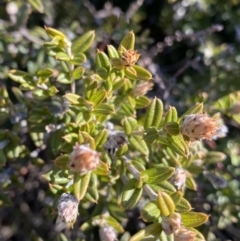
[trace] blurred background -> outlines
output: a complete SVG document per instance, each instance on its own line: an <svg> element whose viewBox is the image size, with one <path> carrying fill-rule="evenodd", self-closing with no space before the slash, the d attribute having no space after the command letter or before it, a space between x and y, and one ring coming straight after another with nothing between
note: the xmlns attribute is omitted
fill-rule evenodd
<svg viewBox="0 0 240 241"><path fill-rule="evenodd" d="M223 1L209 0L170 0L166 1L150 0L123 1L119 0L108 1L98 0L20 0L12 1L0 0L0 130L10 129L14 139L15 131L19 136L20 140L24 140L25 144L29 149L20 153L26 153L17 158L12 152L17 151L13 145L12 150L2 151L6 145L0 131L0 240L22 241L29 240L84 240L84 235L78 228L60 233L55 224L56 220L55 202L56 198L46 182L42 177L43 173L51 167L54 156L47 148L41 149L39 143L23 127L19 132L19 123L27 118L25 112L15 94L17 84L9 80L7 76L9 69L17 69L33 73L40 67L55 66L54 60L48 57L41 45L49 39L44 30L44 26L49 26L61 30L72 40L89 30L96 30L96 41L87 54L88 60L87 65L94 70L94 60L96 48L105 51L108 44L117 46L122 38L128 31L133 30L136 35L136 48L141 54L139 65L145 66L154 76L154 87L149 96L158 96L164 103L166 108L170 105L175 106L181 114L197 102L204 102L206 111L212 114L220 112L224 120L227 136L212 142L206 142L205 147L211 150L224 152L227 156L224 162L215 161L207 166L210 170L215 170L228 181L228 186L222 190L213 180L211 184L200 172L196 180L199 188L197 192L187 190L187 195L195 210L211 214L209 222L200 228L208 241L240 241L240 233L240 91L240 0ZM133 235L139 228L139 209L128 212L128 221L134 225L126 225L125 229ZM78 227L84 219L80 217Z"/></svg>

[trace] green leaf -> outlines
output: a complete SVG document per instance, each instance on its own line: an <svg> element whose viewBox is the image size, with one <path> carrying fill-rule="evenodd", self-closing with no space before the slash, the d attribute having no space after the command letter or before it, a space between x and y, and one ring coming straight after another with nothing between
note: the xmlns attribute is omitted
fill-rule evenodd
<svg viewBox="0 0 240 241"><path fill-rule="evenodd" d="M80 37L75 41L74 42L72 46L72 53L75 55L79 53L80 52L85 52L91 45L92 44L95 37L95 31L89 31L87 32Z"/></svg>
<svg viewBox="0 0 240 241"><path fill-rule="evenodd" d="M62 155L56 158L54 161L55 166L59 167L63 169L68 169L69 160L69 156L65 154L66 155Z"/></svg>
<svg viewBox="0 0 240 241"><path fill-rule="evenodd" d="M180 133L179 128L179 124L176 122L169 122L165 124L164 128L167 133L171 135L178 135Z"/></svg>
<svg viewBox="0 0 240 241"><path fill-rule="evenodd" d="M145 170L141 172L141 177L148 176L148 177L146 181L147 184L153 184L157 185L163 181L164 181L170 178L173 174L175 170L175 168L169 167L155 167L157 168L153 168Z"/></svg>
<svg viewBox="0 0 240 241"><path fill-rule="evenodd" d="M169 122L177 122L178 120L178 115L177 111L175 107L169 106L169 110L167 112L164 120L164 124L168 123Z"/></svg>
<svg viewBox="0 0 240 241"><path fill-rule="evenodd" d="M82 53L78 53L74 55L74 57L70 60L70 64L71 63L75 65L79 65L83 64L86 60L86 55Z"/></svg>
<svg viewBox="0 0 240 241"><path fill-rule="evenodd" d="M101 116L106 116L112 114L116 113L115 112L115 111L112 105L103 103L101 103L101 104L94 108L94 109L93 113L98 116L98 115Z"/></svg>
<svg viewBox="0 0 240 241"><path fill-rule="evenodd" d="M84 103L84 101L81 96L80 96L76 94L69 93L65 95L64 94L64 98L66 98L71 104L76 105L83 105Z"/></svg>
<svg viewBox="0 0 240 241"><path fill-rule="evenodd" d="M62 39L66 39L66 36L60 31L56 29L48 27L45 26L45 29L50 38L58 37Z"/></svg>
<svg viewBox="0 0 240 241"><path fill-rule="evenodd" d="M223 161L225 160L227 156L225 156L227 155L221 152L211 151L209 152L207 152L207 154L204 159L205 159L206 163L207 164L211 164Z"/></svg>
<svg viewBox="0 0 240 241"><path fill-rule="evenodd" d="M137 74L134 68L132 67L128 67L124 69L125 76L130 79L133 80L137 80Z"/></svg>
<svg viewBox="0 0 240 241"><path fill-rule="evenodd" d="M137 136L132 136L129 138L130 146L131 146L137 151L141 153L142 154L147 156L149 154L149 150L147 145L145 141L141 138L143 137Z"/></svg>
<svg viewBox="0 0 240 241"><path fill-rule="evenodd" d="M34 9L41 13L44 13L44 5L43 5L41 0L28 0L28 1Z"/></svg>
<svg viewBox="0 0 240 241"><path fill-rule="evenodd" d="M210 216L203 213L195 212L187 212L185 213L180 213L182 220L184 226L187 227L196 227L202 225L203 223L207 222L207 221L209 217Z"/></svg>
<svg viewBox="0 0 240 241"><path fill-rule="evenodd" d="M68 171L67 170L63 170L56 167L53 167L51 170L43 175L41 176L44 178L49 182L59 184L65 184L69 182L68 173Z"/></svg>
<svg viewBox="0 0 240 241"><path fill-rule="evenodd" d="M125 209L129 209L135 206L141 197L142 193L142 188L136 188L137 180L133 178L131 179L130 179L126 185L125 185L122 196L122 202L121 200L122 205Z"/></svg>
<svg viewBox="0 0 240 241"><path fill-rule="evenodd" d="M98 90L96 93L92 94L89 100L89 101L93 103L95 107L100 105L105 99L107 96L107 91L103 90Z"/></svg>
<svg viewBox="0 0 240 241"><path fill-rule="evenodd" d="M76 80L81 78L84 73L85 69L82 67L79 67L75 68L72 74L73 79L75 79Z"/></svg>
<svg viewBox="0 0 240 241"><path fill-rule="evenodd" d="M58 82L64 84L71 84L73 80L71 80L70 75L68 72L62 72L58 75L57 80Z"/></svg>
<svg viewBox="0 0 240 241"><path fill-rule="evenodd" d="M94 138L95 140L96 146L101 146L106 142L108 135L108 131L105 129L102 130L102 131L97 134Z"/></svg>
<svg viewBox="0 0 240 241"><path fill-rule="evenodd" d="M176 211L181 212L187 212L191 210L192 208L190 203L184 198L182 198L178 203L176 206Z"/></svg>
<svg viewBox="0 0 240 241"><path fill-rule="evenodd" d="M121 59L117 57L113 58L111 60L112 65L117 69L122 70L124 68L124 64L123 66Z"/></svg>
<svg viewBox="0 0 240 241"><path fill-rule="evenodd" d="M132 68L135 70L137 79L145 81L148 81L152 79L152 75L149 71L142 67L137 65L133 65Z"/></svg>
<svg viewBox="0 0 240 241"><path fill-rule="evenodd" d="M134 50L135 40L135 35L133 31L131 31L127 33L124 37L120 43L118 51L120 51L122 45L126 50Z"/></svg>
<svg viewBox="0 0 240 241"><path fill-rule="evenodd" d="M171 184L167 181L164 181L158 184L159 185L152 184L148 184L155 192L162 191L167 193L170 194L176 191L176 188Z"/></svg>
<svg viewBox="0 0 240 241"><path fill-rule="evenodd" d="M152 201L150 202L144 206L142 210L141 211L141 218L146 222L152 222L156 221L159 217L160 215L160 211L158 206L157 201Z"/></svg>
<svg viewBox="0 0 240 241"><path fill-rule="evenodd" d="M190 230L196 233L197 234L195 238L195 241L206 241L206 240L202 234L197 230L193 228L187 228Z"/></svg>
<svg viewBox="0 0 240 241"><path fill-rule="evenodd" d="M12 79L14 81L22 84L31 80L32 80L32 76L30 75L26 72L12 69L12 71L11 69L8 73L8 77Z"/></svg>
<svg viewBox="0 0 240 241"><path fill-rule="evenodd" d="M112 227L119 233L123 233L124 231L124 229L123 229L121 224L114 218L110 216L109 216L105 218L106 224L107 224Z"/></svg>
<svg viewBox="0 0 240 241"><path fill-rule="evenodd" d="M96 72L102 79L106 80L107 79L109 75L107 69L103 68L97 68Z"/></svg>
<svg viewBox="0 0 240 241"><path fill-rule="evenodd" d="M81 177L78 173L74 173L73 187L73 191L76 198L79 200L83 199L83 198L87 191L89 185L91 174L92 173L88 173L82 176Z"/></svg>
<svg viewBox="0 0 240 241"><path fill-rule="evenodd" d="M118 52L115 47L111 45L107 45L108 54L110 58L119 58L119 56Z"/></svg>
<svg viewBox="0 0 240 241"><path fill-rule="evenodd" d="M100 161L100 163L97 168L93 171L96 175L101 176L108 176L109 172L109 168L108 164L104 163L105 162Z"/></svg>
<svg viewBox="0 0 240 241"><path fill-rule="evenodd" d="M186 184L187 188L188 188L195 191L197 190L197 185L194 179L193 178L188 176L186 180Z"/></svg>
<svg viewBox="0 0 240 241"><path fill-rule="evenodd" d="M48 68L44 68L46 69L39 69L36 73L37 76L43 78L50 78L53 74L53 70Z"/></svg>
<svg viewBox="0 0 240 241"><path fill-rule="evenodd" d="M78 135L75 133L69 133L65 135L62 137L67 143L73 144L77 142L78 140Z"/></svg>
<svg viewBox="0 0 240 241"><path fill-rule="evenodd" d="M161 232L160 237L159 235L159 240L162 241L174 241L174 234L168 235L167 236L165 232Z"/></svg>
<svg viewBox="0 0 240 241"><path fill-rule="evenodd" d="M168 194L164 192L158 191L158 196L157 200L158 204L161 214L161 215L166 216L166 217L170 215L174 212L175 208L175 205L172 199Z"/></svg>
<svg viewBox="0 0 240 241"><path fill-rule="evenodd" d="M176 192L175 192L170 195L172 199L176 206L178 203L179 203L183 196L182 192L178 191Z"/></svg>
<svg viewBox="0 0 240 241"><path fill-rule="evenodd" d="M151 224L142 229L134 235L131 237L129 241L139 241L143 240L143 238L148 236L151 235L158 234L159 236L162 231L162 227L161 224L157 223L152 223L154 224Z"/></svg>
<svg viewBox="0 0 240 241"><path fill-rule="evenodd" d="M107 207L109 212L111 215L112 216L118 220L122 222L123 222L127 220L127 214L125 212L117 202L117 201L113 200L115 199L112 200L107 203Z"/></svg>
<svg viewBox="0 0 240 241"><path fill-rule="evenodd" d="M57 60L65 61L69 61L70 59L70 57L67 53L63 52L58 52L55 57Z"/></svg>
<svg viewBox="0 0 240 241"><path fill-rule="evenodd" d="M147 110L147 112L145 117L144 128L147 129L149 127L153 126L157 128L158 128L161 122L163 113L163 104L161 100L155 97L152 101Z"/></svg>
<svg viewBox="0 0 240 241"><path fill-rule="evenodd" d="M189 151L188 147L185 142L182 136L183 135L170 136L172 135L167 135L167 139L169 143L168 144L172 149L173 151L182 156L187 157L188 157L189 153Z"/></svg>
<svg viewBox="0 0 240 241"><path fill-rule="evenodd" d="M148 97L144 96L140 96L136 98L136 104L135 108L138 109L146 108L151 102Z"/></svg>
<svg viewBox="0 0 240 241"><path fill-rule="evenodd" d="M136 129L138 124L136 119L132 117L125 117L122 122L123 128L126 134L129 135Z"/></svg>
<svg viewBox="0 0 240 241"><path fill-rule="evenodd" d="M47 91L42 89L37 89L33 91L33 95L35 99L42 100L43 100L49 97L49 95Z"/></svg>
<svg viewBox="0 0 240 241"><path fill-rule="evenodd" d="M144 136L144 140L148 143L151 144L158 140L158 139L160 136L158 130L157 131L156 127L151 127L147 128Z"/></svg>
<svg viewBox="0 0 240 241"><path fill-rule="evenodd" d="M109 59L107 55L104 52L97 50L96 59L95 58L97 68L103 68L107 70L108 72L110 69L111 64Z"/></svg>
<svg viewBox="0 0 240 241"><path fill-rule="evenodd" d="M57 184L53 184L49 183L49 187L50 191L54 194L56 194L60 191L63 190L63 186Z"/></svg>

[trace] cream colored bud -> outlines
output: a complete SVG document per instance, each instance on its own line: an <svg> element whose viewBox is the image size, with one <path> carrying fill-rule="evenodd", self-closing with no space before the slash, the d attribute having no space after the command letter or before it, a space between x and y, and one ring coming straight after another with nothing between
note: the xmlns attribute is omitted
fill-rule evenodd
<svg viewBox="0 0 240 241"><path fill-rule="evenodd" d="M69 194L65 193L63 193L60 197L58 201L58 206L57 206L59 218L60 217L64 222L69 223L74 223L77 217L78 213L78 207L79 203L77 199L73 196Z"/></svg>
<svg viewBox="0 0 240 241"><path fill-rule="evenodd" d="M115 230L110 226L107 225L102 227L99 230L99 234L101 241L113 241L117 240L117 235Z"/></svg>
<svg viewBox="0 0 240 241"><path fill-rule="evenodd" d="M185 186L186 180L186 171L180 168L176 168L174 175L171 177L170 181L173 185L177 187L178 190Z"/></svg>
<svg viewBox="0 0 240 241"><path fill-rule="evenodd" d="M174 213L172 214L168 217L163 217L162 222L162 228L164 232L168 235L172 234L178 231L181 227L181 217L179 213Z"/></svg>
<svg viewBox="0 0 240 241"><path fill-rule="evenodd" d="M99 153L84 145L82 145L76 144L74 147L72 152L69 157L69 165L70 169L77 172L81 175L83 175L91 171L92 171L98 167L100 161L99 160Z"/></svg>
<svg viewBox="0 0 240 241"><path fill-rule="evenodd" d="M153 85L153 83L149 82L145 82L147 81L140 83L136 85L134 89L132 90L132 94L135 96L144 96L148 91L152 89Z"/></svg>
<svg viewBox="0 0 240 241"><path fill-rule="evenodd" d="M205 139L211 139L217 134L219 127L219 125L216 120L207 116L207 114L192 114L190 115L185 115L181 124L180 129L181 133L186 136L189 137L190 141L193 141Z"/></svg>
<svg viewBox="0 0 240 241"><path fill-rule="evenodd" d="M196 233L190 230L183 227L178 231L179 232L174 233L174 241L195 241Z"/></svg>

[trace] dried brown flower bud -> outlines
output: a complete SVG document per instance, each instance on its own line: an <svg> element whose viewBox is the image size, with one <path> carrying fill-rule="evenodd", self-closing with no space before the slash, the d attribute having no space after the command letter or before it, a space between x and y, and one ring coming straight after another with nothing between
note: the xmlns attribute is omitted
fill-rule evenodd
<svg viewBox="0 0 240 241"><path fill-rule="evenodd" d="M99 153L98 153L95 151L84 145L82 145L76 144L73 149L72 153L70 155L69 160L70 162L69 163L70 169L77 172L82 175L83 175L95 169L96 169L99 164Z"/></svg>
<svg viewBox="0 0 240 241"><path fill-rule="evenodd" d="M173 185L177 187L178 190L185 186L186 178L186 171L180 168L176 168L174 175L171 177L170 181Z"/></svg>
<svg viewBox="0 0 240 241"><path fill-rule="evenodd" d="M60 197L58 201L58 206L57 206L59 218L60 217L64 222L69 223L74 223L77 217L78 213L78 207L79 203L77 199L73 196L69 194L65 193L63 193Z"/></svg>
<svg viewBox="0 0 240 241"><path fill-rule="evenodd" d="M162 221L162 228L164 232L168 235L169 235L178 231L181 227L181 217L179 213L174 213L172 214L168 217L164 217Z"/></svg>
<svg viewBox="0 0 240 241"><path fill-rule="evenodd" d="M105 148L109 150L112 150L117 149L124 145L127 141L126 135L124 133L115 131L110 131L108 135L107 140L104 145Z"/></svg>
<svg viewBox="0 0 240 241"><path fill-rule="evenodd" d="M110 226L106 225L107 226L104 226L99 229L99 233L101 241L113 241L117 240L117 235L115 230Z"/></svg>
<svg viewBox="0 0 240 241"><path fill-rule="evenodd" d="M147 81L140 83L136 85L134 89L132 90L132 94L135 96L144 96L148 91L152 89L153 85L153 83L149 82L145 82Z"/></svg>
<svg viewBox="0 0 240 241"><path fill-rule="evenodd" d="M190 230L183 227L178 231L179 232L174 233L174 241L194 241L195 239L196 233Z"/></svg>
<svg viewBox="0 0 240 241"><path fill-rule="evenodd" d="M121 58L122 65L126 67L129 67L135 64L138 60L140 56L141 55L136 52L138 51L130 50L123 50Z"/></svg>
<svg viewBox="0 0 240 241"><path fill-rule="evenodd" d="M184 116L184 117L182 122L180 128L181 133L186 136L189 137L190 141L194 141L198 140L207 139L211 140L217 133L219 128L219 125L216 120L207 116L207 114L192 114Z"/></svg>

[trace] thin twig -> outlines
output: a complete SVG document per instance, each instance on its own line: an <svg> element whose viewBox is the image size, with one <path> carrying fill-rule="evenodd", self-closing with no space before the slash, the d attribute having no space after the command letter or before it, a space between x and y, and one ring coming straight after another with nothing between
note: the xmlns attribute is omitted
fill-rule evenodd
<svg viewBox="0 0 240 241"><path fill-rule="evenodd" d="M126 167L128 170L133 176L136 180L140 180L141 176L140 177L140 172L135 168L125 156L122 157L122 158ZM151 200L155 200L157 199L157 195L154 191L148 184L144 184L143 187L143 188L146 192Z"/></svg>
<svg viewBox="0 0 240 241"><path fill-rule="evenodd" d="M143 4L144 2L144 0L137 0L131 4L126 12L125 17L125 18L128 23L131 18Z"/></svg>
<svg viewBox="0 0 240 241"><path fill-rule="evenodd" d="M45 42L40 39L30 34L28 30L26 29L28 28L23 27L19 29L19 32L20 34L31 42L35 43L36 44L43 45L44 43Z"/></svg>
<svg viewBox="0 0 240 241"><path fill-rule="evenodd" d="M189 34L185 34L180 32L176 32L175 35L173 35L165 37L164 41L162 42L158 42L156 46L151 51L151 53L155 55L160 52L162 52L165 47L170 46L175 42L177 41L178 42L188 39L198 39L206 35L209 35L215 32L219 32L223 30L223 26L219 24L215 24L217 25L212 25L212 26L204 30L202 30Z"/></svg>

